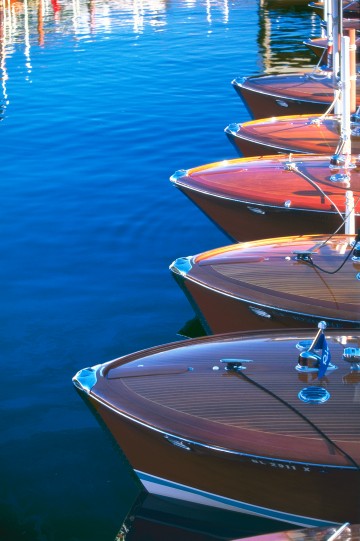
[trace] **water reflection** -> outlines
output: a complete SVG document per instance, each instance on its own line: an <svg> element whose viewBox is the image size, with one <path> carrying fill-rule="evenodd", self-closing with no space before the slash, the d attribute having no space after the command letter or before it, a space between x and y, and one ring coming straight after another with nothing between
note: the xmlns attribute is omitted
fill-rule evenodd
<svg viewBox="0 0 360 541"><path fill-rule="evenodd" d="M259 20L258 45L264 73L276 73L296 71L316 65L316 56L303 44L304 39L321 36L320 18L306 5L290 5L273 4L261 1L259 7Z"/></svg>
<svg viewBox="0 0 360 541"><path fill-rule="evenodd" d="M8 61L17 53L21 53L24 59L25 77L30 83L33 68L31 54L32 47L48 47L57 39L62 40L65 35L71 35L78 39L94 39L97 35L102 39L121 28L131 31L134 36L141 36L148 27L153 32L162 31L167 25L167 11L171 6L171 2L164 0L91 0L86 2L79 0L4 0L0 7L0 57L1 81L0 120L4 119L6 107L10 104L8 89L9 74ZM209 27L220 17L223 24L229 23L229 7L228 0L205 0L202 5ZM194 1L186 1L181 4L182 9L190 10L198 3Z"/></svg>
<svg viewBox="0 0 360 541"><path fill-rule="evenodd" d="M155 496L142 491L133 505L115 537L115 541L158 541L162 539L177 541L226 541L236 538L250 536L265 532L269 533L285 528L292 529L296 528L289 525L238 513L223 510L215 508L207 509L201 506L187 502L180 502L165 497Z"/></svg>
<svg viewBox="0 0 360 541"><path fill-rule="evenodd" d="M0 64L1 72L0 113L3 145L2 166L2 283L3 287L2 352L4 358L2 408L5 423L1 448L2 478L0 539L15 541L112 540L131 503L132 477L72 389L71 376L84 365L173 340L180 325L192 312L168 273L168 264L179 255L203 251L224 242L221 233L172 192L167 179L174 170L232 156L222 128L236 115L248 119L229 82L234 76L263 68L263 48L258 49L258 0L4 0L0 12ZM273 24L274 10L269 13L272 30L270 45L280 42L285 32L290 42L300 25L303 39L309 36L306 14L285 31ZM201 334L200 326L187 325L184 335ZM200 126L209 136L199 138ZM274 70L278 58L270 55Z"/></svg>
<svg viewBox="0 0 360 541"><path fill-rule="evenodd" d="M79 0L68 1L64 0L4 0L3 4L0 4L0 18L1 32L0 37L2 44L8 47L15 43L24 43L28 47L37 40L38 44L45 45L47 35L55 33L72 33L76 35L90 35L96 32L100 33L109 32L115 27L132 27L134 34L142 33L147 26L157 29L167 24L167 11L171 6L170 0L90 0L86 2ZM224 24L228 22L230 13L228 0L204 0L203 5L207 21L210 25L219 13ZM197 0L188 0L181 3L181 8L191 10L198 4ZM8 53L14 52L9 49Z"/></svg>
<svg viewBox="0 0 360 541"><path fill-rule="evenodd" d="M1 70L1 79L3 99L3 107L9 103L7 88L9 74L7 68L7 59L21 47L24 54L27 78L32 71L31 48L36 45L43 47L52 41L53 36L71 34L79 39L90 38L96 34L104 37L119 27L131 28L134 35L141 35L148 26L154 31L161 31L167 25L167 11L172 5L168 0L90 0L86 2L79 0L66 1L62 0L5 0L0 10ZM258 43L263 72L290 70L312 65L315 61L313 54L302 42L304 38L320 36L320 18L306 6L296 6L290 7L278 6L272 7L261 1L259 7L259 22ZM229 0L204 0L203 6L209 28L219 17L224 25L229 23L230 13ZM198 3L194 0L186 0L181 5L183 9L191 10Z"/></svg>

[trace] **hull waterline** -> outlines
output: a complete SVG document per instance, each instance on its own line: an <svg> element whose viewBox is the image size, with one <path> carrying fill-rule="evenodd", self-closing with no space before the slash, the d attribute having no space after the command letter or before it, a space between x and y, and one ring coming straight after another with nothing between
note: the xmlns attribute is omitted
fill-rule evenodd
<svg viewBox="0 0 360 541"><path fill-rule="evenodd" d="M331 236L304 236L288 237L235 244L193 256L178 258L169 266L173 276L187 297L194 310L199 317L207 334L259 329L308 328L325 319L332 328L352 328L360 326L360 296L359 292L360 260L351 258L354 236Z"/></svg>
<svg viewBox="0 0 360 541"><path fill-rule="evenodd" d="M287 115L320 114L326 112L333 102L336 88L331 74L325 72L319 75L311 74L265 75L255 76L239 79L234 79L231 84L244 103L253 119L282 116ZM360 106L360 94L357 90L357 106ZM357 87L360 85L357 79Z"/></svg>
<svg viewBox="0 0 360 541"><path fill-rule="evenodd" d="M316 382L316 375L298 372L296 368L299 352L297 345L312 342L314 330L309 332L285 333L243 333L191 340L161 346L80 371L74 378L74 383L84 398L95 410L120 446L145 488L152 493L302 526L321 526L345 521L345 516L352 521L359 520L359 444L358 402L353 403L356 380L347 379L351 374L350 365L341 359L345 344L356 346L360 339L353 333L327 331L327 339L335 365L330 366L325 378ZM307 403L308 386L321 391L325 385L326 403ZM245 371L226 368L228 362L244 358ZM347 424L341 423L343 408L346 412Z"/></svg>

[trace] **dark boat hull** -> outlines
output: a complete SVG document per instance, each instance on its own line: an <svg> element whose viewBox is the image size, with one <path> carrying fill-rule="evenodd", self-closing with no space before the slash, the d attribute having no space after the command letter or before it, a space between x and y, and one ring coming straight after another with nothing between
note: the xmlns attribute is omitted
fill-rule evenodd
<svg viewBox="0 0 360 541"><path fill-rule="evenodd" d="M302 235L235 244L188 257L179 258L171 264L170 269L201 321L205 331L209 334L246 330L293 328L309 328L324 319L331 328L360 328L360 310L358 286L360 259L350 259L352 237L342 236L310 236Z"/></svg>
<svg viewBox="0 0 360 541"><path fill-rule="evenodd" d="M320 314L318 317L312 313L302 313L287 309L264 304L228 294L223 291L206 287L198 282L185 278L176 272L172 272L174 277L188 299L195 312L199 318L205 331L209 334L215 334L229 332L236 332L240 330L251 331L258 329L270 330L308 328L315 327L323 318ZM346 320L335 318L326 318L329 328L348 329L360 325L352 320Z"/></svg>
<svg viewBox="0 0 360 541"><path fill-rule="evenodd" d="M249 77L242 80L233 80L232 85L244 103L252 117L256 119L288 115L317 114L324 113L330 106L334 100L334 93L335 87L331 77L323 75L316 77L309 74L294 74L290 75L265 75ZM360 95L357 93L357 106L360 106Z"/></svg>
<svg viewBox="0 0 360 541"><path fill-rule="evenodd" d="M336 213L308 211L262 204L256 204L252 202L220 197L203 192L188 189L178 186L181 191L221 230L232 240L238 241L259 240L265 238L279 237L283 235L291 235L321 233L325 234L336 230L341 224L340 216ZM357 227L360 227L360 214L357 218ZM339 232L344 232L343 226Z"/></svg>
<svg viewBox="0 0 360 541"><path fill-rule="evenodd" d="M244 241L301 234L330 233L338 230L343 232L344 215L346 211L345 200L348 184L342 181L349 179L348 170L330 167L331 156L297 154L290 157L287 154L242 158L209 164L187 170L177 171L169 180L194 203L221 229L232 239ZM354 167L350 168L351 182L355 203L358 203L359 194L360 168L355 164L356 156L354 156ZM360 215L357 207L356 224L360 228Z"/></svg>
<svg viewBox="0 0 360 541"><path fill-rule="evenodd" d="M335 115L330 115L323 119L316 115L287 116L275 118L268 118L236 124L231 124L225 128L225 133L240 155L245 157L270 155L276 153L295 153L330 154L335 153L339 143L341 129L340 118ZM352 154L360 154L360 136L353 134L351 145Z"/></svg>
<svg viewBox="0 0 360 541"><path fill-rule="evenodd" d="M166 435L151 428L134 422L99 403L94 403L96 410L124 452L145 488L150 493L256 515L266 518L302 525L320 525L332 522L355 521L359 519L359 503L357 494L360 481L360 473L353 470L318 468L308 464L276 463L256 457L243 457L220 451L193 446L191 451L173 445L166 439ZM287 496L290 489L292 495L291 499ZM337 496L333 493L336 486Z"/></svg>
<svg viewBox="0 0 360 541"><path fill-rule="evenodd" d="M326 331L333 364L324 375L297 370L299 353L312 342L316 333L312 331L239 333L181 341L148 349L78 372L74 378L76 387L110 432L148 492L180 500L234 511L301 526L318 526L346 521L359 522L360 507L359 426L359 405L356 399L356 386L360 380L360 373L351 371L349 363L343 360L344 346L359 347L360 336L353 328L350 332ZM316 393L324 389L328 397L324 400L302 400L301 394L310 390ZM229 368L227 363L237 360L245 365L238 369Z"/></svg>

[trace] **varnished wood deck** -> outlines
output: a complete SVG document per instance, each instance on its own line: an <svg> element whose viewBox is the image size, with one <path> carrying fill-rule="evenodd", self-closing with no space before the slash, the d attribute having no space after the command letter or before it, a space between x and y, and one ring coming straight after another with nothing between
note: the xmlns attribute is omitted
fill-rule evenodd
<svg viewBox="0 0 360 541"><path fill-rule="evenodd" d="M345 193L347 188L348 181L354 193L355 213L356 227L360 227L360 192L359 188L360 172L358 167L347 170L330 168L330 156L299 155L280 155L237 159L209 164L176 174L171 177L173 183L232 239L239 241L247 241L287 235L344 232Z"/></svg>
<svg viewBox="0 0 360 541"><path fill-rule="evenodd" d="M324 154L334 153L338 145L340 136L340 120L335 115L331 115L322 120L316 115L301 115L262 119L242 123L237 130L231 132L227 129L228 136L243 156L269 155L278 152L290 152ZM351 142L353 155L360 154L360 136L353 136Z"/></svg>
<svg viewBox="0 0 360 541"><path fill-rule="evenodd" d="M322 74L315 75L308 73L302 74L270 75L251 76L243 81L234 80L232 83L235 90L240 96L255 119L285 115L322 113L326 111L334 99L334 84L331 77L326 77ZM360 105L359 79L357 77L356 86L356 105Z"/></svg>
<svg viewBox="0 0 360 541"><path fill-rule="evenodd" d="M350 372L350 365L341 359L345 343L354 347L360 347L360 336L358 331L352 334L330 331L327 335L333 363L339 367L318 382L315 374L301 374L295 370L299 353L296 344L299 339L310 339L315 336L315 332L299 333L297 338L290 334L272 333L260 333L247 336L210 337L152 349L108 364L92 393L123 413L157 429L192 441L233 451L282 459L326 464L351 465L345 453L349 453L354 461L360 462L360 401L357 391L360 380L360 373L345 381ZM332 396L327 403L313 405L300 402L298 392L305 386L325 386ZM250 360L242 373L227 372L220 359L237 358Z"/></svg>
<svg viewBox="0 0 360 541"><path fill-rule="evenodd" d="M360 271L360 263L352 261L351 257L336 274L325 274L310 264L296 259L295 251L314 250L313 262L321 268L331 272L340 267L350 249L346 236L335 236L323 246L317 248L325 238L320 236L304 237L279 239L234 245L218 250L214 250L200 254L193 259L192 267L187 275L188 279L211 289L233 297L294 312L318 315L323 318L336 316L342 319L360 321L360 297L359 282L355 277ZM254 259L255 255L260 260Z"/></svg>
<svg viewBox="0 0 360 541"><path fill-rule="evenodd" d="M297 340L312 339L315 333L314 329L307 332L275 333L249 333L184 341L133 354L95 368L97 382L87 391L89 371L85 371L86 398L96 410L150 493L166 494L175 498L194 502L199 494L208 504L217 506L228 505L234 510L275 518L298 524L317 524L321 521L360 521L360 472L359 373L352 372L350 366L341 359L344 345L359 347L359 331L330 331L326 333L333 361L339 368L318 381L316 375L300 373L295 369L299 352L296 346ZM323 386L330 394L329 400L322 404L305 404L298 399L298 392L308 386ZM251 361L244 372L228 372L219 360L227 358L247 359Z"/></svg>
<svg viewBox="0 0 360 541"><path fill-rule="evenodd" d="M174 180L174 184L184 189L190 189L220 197L253 203L277 206L283 209L285 201L290 200L292 208L322 211L334 211L334 204L343 213L345 206L345 193L348 188L345 182L332 182L330 178L339 173L349 173L350 185L356 199L360 196L360 167L348 171L330 168L331 155L321 156L293 155L290 159L289 155L278 155L265 157L242 158L209 164L189 169L186 174ZM271 121L264 131L271 132ZM329 196L324 198L322 191ZM291 165L297 167L290 170Z"/></svg>

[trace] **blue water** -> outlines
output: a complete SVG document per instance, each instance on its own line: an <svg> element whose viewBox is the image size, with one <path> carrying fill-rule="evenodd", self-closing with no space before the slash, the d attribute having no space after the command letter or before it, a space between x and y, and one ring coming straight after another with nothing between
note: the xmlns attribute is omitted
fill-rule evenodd
<svg viewBox="0 0 360 541"><path fill-rule="evenodd" d="M258 0L108 0L39 1L6 2L1 14L1 67L0 255L1 308L0 315L1 354L0 541L111 541L139 489L109 440L73 388L71 379L77 370L144 348L180 339L178 332L194 313L167 270L173 259L229 243L227 238L167 180L175 170L237 156L223 132L226 124L248 120L248 114L230 84L233 77L312 66L316 60L300 41L320 34L318 20L307 8L259 10Z"/></svg>

